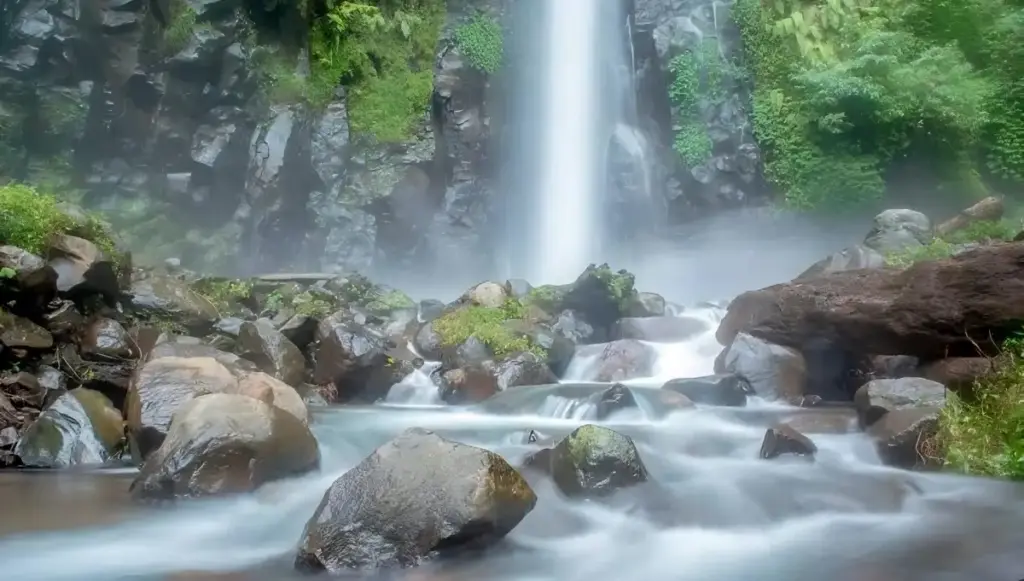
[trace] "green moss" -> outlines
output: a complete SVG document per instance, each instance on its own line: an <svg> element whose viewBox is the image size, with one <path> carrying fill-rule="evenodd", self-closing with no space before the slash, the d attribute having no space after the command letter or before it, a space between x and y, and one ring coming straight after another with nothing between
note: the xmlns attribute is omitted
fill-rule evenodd
<svg viewBox="0 0 1024 581"><path fill-rule="evenodd" d="M44 254L49 237L55 234L68 234L88 239L113 258L117 257L116 245L105 225L101 220L90 214L75 216L64 210L54 196L41 193L29 186L18 184L0 185L0 239L9 244L37 254Z"/></svg>
<svg viewBox="0 0 1024 581"><path fill-rule="evenodd" d="M312 290L307 290L294 297L291 302L292 306L298 314L319 319L323 319L335 311L339 307L333 297L328 294L315 292Z"/></svg>
<svg viewBox="0 0 1024 581"><path fill-rule="evenodd" d="M937 449L943 450L947 467L964 473L1024 480L1024 342L1018 337L1005 342L1001 355L996 360L995 372L978 380L970 394L961 397L951 396L940 414Z"/></svg>
<svg viewBox="0 0 1024 581"><path fill-rule="evenodd" d="M197 21L197 12L184 0L172 0L170 6L171 10L170 21L163 34L163 51L165 55L173 55L187 47L195 30Z"/></svg>
<svg viewBox="0 0 1024 581"><path fill-rule="evenodd" d="M607 264L603 264L593 269L593 275L607 287L610 297L619 303L620 306L624 306L628 300L632 299L636 295L636 291L634 287L635 282L635 278L632 274L625 270L613 271Z"/></svg>
<svg viewBox="0 0 1024 581"><path fill-rule="evenodd" d="M469 22L460 26L456 29L454 37L456 45L472 66L481 71L490 74L497 72L501 66L503 59L503 38L501 26L495 19L485 16L478 16Z"/></svg>
<svg viewBox="0 0 1024 581"><path fill-rule="evenodd" d="M257 78L262 93L270 104L286 104L306 102L319 106L323 104L318 101L322 98L313 96L314 89L309 80L298 73L295 59L281 52L275 52L266 48L260 47L253 50L251 54L251 62Z"/></svg>
<svg viewBox="0 0 1024 581"><path fill-rule="evenodd" d="M191 289L214 306L218 312L223 313L229 312L237 305L251 298L253 287L253 281L245 280L214 278L203 278L192 284Z"/></svg>
<svg viewBox="0 0 1024 581"><path fill-rule="evenodd" d="M577 466L586 464L590 459L601 456L610 456L618 458L626 462L640 462L635 447L627 437L612 430L591 424L587 424L577 429L567 437L566 446L573 464Z"/></svg>
<svg viewBox="0 0 1024 581"><path fill-rule="evenodd" d="M478 306L462 307L451 311L434 320L432 325L434 330L439 336L443 345L454 348L473 336L485 344L495 356L500 358L523 352L532 352L544 361L548 354L525 334L517 333L504 324L508 321L523 319L527 316L526 307L516 299L508 299L501 308L489 308Z"/></svg>
<svg viewBox="0 0 1024 581"><path fill-rule="evenodd" d="M951 257L961 245L975 243L985 244L994 242L1011 240L1016 235L1016 229L1009 221L976 221L962 229L940 238L936 238L929 244L909 249L902 252L892 253L886 256L886 265L900 267L907 267L917 262Z"/></svg>
<svg viewBox="0 0 1024 581"><path fill-rule="evenodd" d="M397 310L415 308L416 304L408 295L398 290L392 289L382 292L366 304L366 308L372 312L381 313L389 313Z"/></svg>

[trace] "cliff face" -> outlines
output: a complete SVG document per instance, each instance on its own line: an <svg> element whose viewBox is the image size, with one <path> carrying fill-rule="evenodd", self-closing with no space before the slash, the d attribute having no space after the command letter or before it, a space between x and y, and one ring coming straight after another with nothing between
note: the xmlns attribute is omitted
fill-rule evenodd
<svg viewBox="0 0 1024 581"><path fill-rule="evenodd" d="M480 202L491 190L487 157L489 126L487 104L488 75L464 61L453 39L457 26L481 14L499 16L500 1L449 2L433 55L434 88L411 125L385 141L352 127L344 81L316 102L309 97L311 28L309 11L316 0L294 3L257 0L20 0L4 4L0 48L0 174L81 196L84 205L104 210L146 255L180 257L187 263L237 270L277 268L331 270L368 267L374 260L422 258L424 237L458 238L484 218ZM363 102L363 117L378 104Z"/></svg>

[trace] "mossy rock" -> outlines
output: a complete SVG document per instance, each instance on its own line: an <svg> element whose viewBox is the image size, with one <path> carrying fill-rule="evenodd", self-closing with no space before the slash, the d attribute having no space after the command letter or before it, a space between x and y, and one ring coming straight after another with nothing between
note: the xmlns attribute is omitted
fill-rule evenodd
<svg viewBox="0 0 1024 581"><path fill-rule="evenodd" d="M483 343L496 358L504 358L517 353L530 352L543 359L547 359L547 352L533 341L526 333L518 332L506 322L524 319L526 315L526 308L521 302L509 298L501 308L490 308L473 305L462 305L448 311L432 322L433 331L439 336L442 347L455 348L467 341L470 337L475 337Z"/></svg>
<svg viewBox="0 0 1024 581"><path fill-rule="evenodd" d="M254 281L247 279L233 279L217 277L203 277L191 284L192 290L203 297L213 305L221 315L231 314L243 307L251 306Z"/></svg>
<svg viewBox="0 0 1024 581"><path fill-rule="evenodd" d="M551 474L556 484L563 494L570 497L598 497L608 495L619 489L648 481L648 473L631 438L607 428L589 424L578 428L556 445L551 454Z"/></svg>

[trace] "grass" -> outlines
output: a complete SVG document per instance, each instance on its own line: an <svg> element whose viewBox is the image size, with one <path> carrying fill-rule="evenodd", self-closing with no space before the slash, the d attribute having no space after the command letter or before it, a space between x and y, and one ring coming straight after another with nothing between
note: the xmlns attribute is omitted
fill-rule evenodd
<svg viewBox="0 0 1024 581"><path fill-rule="evenodd" d="M886 256L886 264L890 266L906 267L921 261L934 260L951 257L961 245L973 243L988 243L1011 240L1019 230L1019 226L1007 220L999 221L981 221L973 222L963 229L954 232L944 237L937 237L929 244L890 254Z"/></svg>
<svg viewBox="0 0 1024 581"><path fill-rule="evenodd" d="M508 299L501 308L489 308L478 306L463 307L446 313L433 322L434 331L439 335L442 344L448 347L458 347L473 335L485 344L495 356L500 358L523 352L531 352L543 360L547 358L547 353L527 336L509 329L504 323L511 320L526 318L526 307L516 299Z"/></svg>
<svg viewBox="0 0 1024 581"><path fill-rule="evenodd" d="M996 370L989 376L979 379L969 395L951 396L940 417L938 437L939 446L945 451L945 463L948 468L968 474L1024 480L1024 338L1012 338L1004 343L1002 351L997 360Z"/></svg>
<svg viewBox="0 0 1024 581"><path fill-rule="evenodd" d="M54 196L37 191L34 187L21 184L10 184L0 187L0 239L3 243L15 246L36 254L45 254L49 240L54 234L67 234L90 240L111 257L115 258L119 255L115 243L104 224L99 218L87 214L83 217L76 217L63 210Z"/></svg>

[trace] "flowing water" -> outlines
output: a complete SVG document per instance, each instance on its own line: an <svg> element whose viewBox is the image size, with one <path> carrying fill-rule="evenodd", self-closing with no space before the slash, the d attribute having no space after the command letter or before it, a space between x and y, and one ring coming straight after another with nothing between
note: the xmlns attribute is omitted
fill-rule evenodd
<svg viewBox="0 0 1024 581"><path fill-rule="evenodd" d="M867 581L1013 581L1024 577L1024 493L1012 484L946 475L909 473L881 466L869 440L855 431L841 411L800 410L754 400L745 408L711 408L677 411L661 407L655 387L661 377L631 382L639 407L601 423L633 436L654 482L624 490L604 504L566 501L543 478L532 482L540 498L536 507L502 544L481 557L439 563L393 574L396 579L462 581ZM324 461L321 473L274 484L246 497L191 502L161 510L132 507L125 492L130 469L74 473L0 473L0 561L5 579L24 581L86 581L196 579L297 580L288 563L304 524L331 482L381 444L410 426L429 428L449 438L497 451L515 464L537 446L526 439L530 430L556 438L593 419L593 405L585 401L608 387L597 383L569 384L511 390L472 408L406 404L319 409L313 414ZM820 449L816 461L756 459L765 427L781 419L803 423ZM658 376L706 374L712 368L712 336L707 332L681 344L659 346ZM416 379L397 400L415 401L429 390ZM593 361L586 354L573 365L577 378L586 379ZM710 308L696 313L712 323L720 313Z"/></svg>

